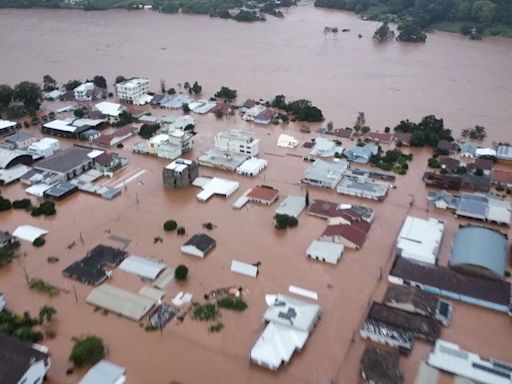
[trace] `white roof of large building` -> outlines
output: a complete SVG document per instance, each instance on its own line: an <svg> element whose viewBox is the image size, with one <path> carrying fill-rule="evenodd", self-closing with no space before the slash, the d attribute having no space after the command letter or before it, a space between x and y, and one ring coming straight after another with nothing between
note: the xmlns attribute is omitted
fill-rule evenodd
<svg viewBox="0 0 512 384"><path fill-rule="evenodd" d="M237 273L245 275L251 277L257 277L258 273L258 267L254 266L254 265L243 262L238 261L236 260L232 260L231 269L231 271Z"/></svg>
<svg viewBox="0 0 512 384"><path fill-rule="evenodd" d="M277 145L278 147L289 148L294 148L299 144L299 140L296 139L292 136L284 134L281 134L278 138Z"/></svg>
<svg viewBox="0 0 512 384"><path fill-rule="evenodd" d="M251 157L251 158L242 163L237 169L238 174L251 174L255 175L261 171L266 167L268 163L267 160L258 158L256 157Z"/></svg>
<svg viewBox="0 0 512 384"><path fill-rule="evenodd" d="M153 280L158 276L160 272L166 268L166 265L163 263L157 262L150 259L138 256L129 256L120 264L119 269L124 271L138 275L145 278Z"/></svg>
<svg viewBox="0 0 512 384"><path fill-rule="evenodd" d="M125 108L120 104L104 101L106 102L102 102L95 104L94 108L102 113L102 114L117 117Z"/></svg>
<svg viewBox="0 0 512 384"><path fill-rule="evenodd" d="M167 169L173 170L177 172L181 172L191 165L192 165L192 161L180 158L174 161L166 166L164 167Z"/></svg>
<svg viewBox="0 0 512 384"><path fill-rule="evenodd" d="M122 82L116 84L116 86L123 86L129 88L134 88L139 86L149 81L148 79L142 78L131 78L133 79L126 80Z"/></svg>
<svg viewBox="0 0 512 384"><path fill-rule="evenodd" d="M247 131L236 129L229 129L224 131L217 134L217 138L221 138L229 140L236 140L248 142L248 143L253 141L258 140L258 138L254 133Z"/></svg>
<svg viewBox="0 0 512 384"><path fill-rule="evenodd" d="M68 132L75 132L77 128L77 127L70 125L68 121L56 119L50 122L44 124L43 127L50 129L58 130Z"/></svg>
<svg viewBox="0 0 512 384"><path fill-rule="evenodd" d="M30 144L30 148L34 150L44 150L52 147L59 144L59 140L58 139L50 138L45 137L38 141L34 142Z"/></svg>
<svg viewBox="0 0 512 384"><path fill-rule="evenodd" d="M84 83L73 89L74 92L77 92L86 91L94 88L95 86L93 82L86 82L88 83Z"/></svg>
<svg viewBox="0 0 512 384"><path fill-rule="evenodd" d="M20 225L12 234L13 236L26 241L32 242L36 239L48 233L48 231L34 226L28 225Z"/></svg>
<svg viewBox="0 0 512 384"><path fill-rule="evenodd" d="M463 350L456 344L439 339L436 342L434 350L429 355L427 362L429 365L444 371L449 372L455 375L464 377L479 383L488 384L510 384L512 381L512 364L499 361L492 359L482 359L478 354Z"/></svg>
<svg viewBox="0 0 512 384"><path fill-rule="evenodd" d="M341 179L344 172L348 167L348 162L345 160L335 161L329 162L331 161L316 160L308 169L305 174L304 181L309 183L316 184L320 183L333 189L338 184Z"/></svg>
<svg viewBox="0 0 512 384"><path fill-rule="evenodd" d="M86 300L87 303L107 310L133 320L138 321L156 304L157 300L144 296L127 291L108 284L104 284L92 290Z"/></svg>
<svg viewBox="0 0 512 384"><path fill-rule="evenodd" d="M228 197L236 191L239 187L239 183L235 181L228 180L220 178L212 178L198 177L193 181L193 185L201 187L203 190L197 195L197 199L201 201L206 201L212 196L216 194L222 195Z"/></svg>
<svg viewBox="0 0 512 384"><path fill-rule="evenodd" d="M491 148L477 148L476 152L476 156L478 157L485 156L495 156L497 155L496 150L495 150Z"/></svg>
<svg viewBox="0 0 512 384"><path fill-rule="evenodd" d="M302 212L306 206L306 199L301 196L292 195L288 195L280 204L278 208L274 211L278 214L286 214L297 218Z"/></svg>
<svg viewBox="0 0 512 384"><path fill-rule="evenodd" d="M302 331L309 332L314 325L320 311L320 306L317 304L308 302L284 295L278 295L272 304L268 308L264 315L266 321L275 323L294 328Z"/></svg>
<svg viewBox="0 0 512 384"><path fill-rule="evenodd" d="M0 130L4 129L9 128L15 127L17 124L16 122L5 120L0 119Z"/></svg>
<svg viewBox="0 0 512 384"><path fill-rule="evenodd" d="M435 219L430 219L426 220L410 216L408 216L405 221L399 234L397 241L397 253L402 257L430 264L435 264L442 239L444 230L444 223Z"/></svg>
<svg viewBox="0 0 512 384"><path fill-rule="evenodd" d="M90 369L78 384L123 384L125 381L125 368L113 363L106 360L101 360Z"/></svg>
<svg viewBox="0 0 512 384"><path fill-rule="evenodd" d="M343 244L336 243L329 241L313 240L306 252L307 255L311 255L321 260L325 260L332 263L336 263L341 257L343 253L344 249Z"/></svg>

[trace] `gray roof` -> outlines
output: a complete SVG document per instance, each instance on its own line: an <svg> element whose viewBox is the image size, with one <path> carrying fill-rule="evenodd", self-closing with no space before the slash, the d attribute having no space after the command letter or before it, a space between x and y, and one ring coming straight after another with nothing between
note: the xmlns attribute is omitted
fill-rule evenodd
<svg viewBox="0 0 512 384"><path fill-rule="evenodd" d="M306 204L305 197L293 195L288 195L285 200L281 202L279 206L275 211L278 214L286 214L290 216L298 217L302 212L305 208Z"/></svg>
<svg viewBox="0 0 512 384"><path fill-rule="evenodd" d="M488 201L487 197L481 195L465 193L462 193L460 197L458 206L455 214L481 219L485 219L487 216L487 211Z"/></svg>
<svg viewBox="0 0 512 384"><path fill-rule="evenodd" d="M92 150L92 148L77 146L72 146L54 154L49 157L39 161L34 166L34 168L52 171L61 173L65 173L83 164L88 163L91 159L87 156Z"/></svg>
<svg viewBox="0 0 512 384"><path fill-rule="evenodd" d="M34 136L24 131L19 131L15 133L6 137L5 140L8 142L15 143L20 141L24 141L33 138Z"/></svg>
<svg viewBox="0 0 512 384"><path fill-rule="evenodd" d="M510 160L512 160L512 147L510 146L499 146L497 150L497 157L501 159Z"/></svg>
<svg viewBox="0 0 512 384"><path fill-rule="evenodd" d="M123 376L126 370L126 369L122 367L110 362L106 360L102 360L94 365L87 373L78 384L115 384L119 378Z"/></svg>
<svg viewBox="0 0 512 384"><path fill-rule="evenodd" d="M490 277L504 278L507 265L507 238L498 231L488 228L476 226L467 226L459 230L455 236L449 262L450 267L464 269L469 267L470 270L480 270Z"/></svg>
<svg viewBox="0 0 512 384"><path fill-rule="evenodd" d="M314 184L321 184L327 186L334 189L341 179L343 173L348 167L348 162L343 160L335 162L329 162L321 160L316 160L308 169L305 174L303 181Z"/></svg>
<svg viewBox="0 0 512 384"><path fill-rule="evenodd" d="M468 153L474 156L476 155L477 146L474 144L470 142L465 142L467 143L463 143L460 147L460 152L463 153Z"/></svg>

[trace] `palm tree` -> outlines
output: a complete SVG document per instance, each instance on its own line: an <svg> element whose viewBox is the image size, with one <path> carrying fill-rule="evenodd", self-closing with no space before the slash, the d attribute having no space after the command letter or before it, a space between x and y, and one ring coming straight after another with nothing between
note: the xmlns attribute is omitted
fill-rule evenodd
<svg viewBox="0 0 512 384"><path fill-rule="evenodd" d="M39 314L39 320L41 324L47 323L51 322L54 316L56 315L57 311L54 307L46 305L45 305L40 309Z"/></svg>

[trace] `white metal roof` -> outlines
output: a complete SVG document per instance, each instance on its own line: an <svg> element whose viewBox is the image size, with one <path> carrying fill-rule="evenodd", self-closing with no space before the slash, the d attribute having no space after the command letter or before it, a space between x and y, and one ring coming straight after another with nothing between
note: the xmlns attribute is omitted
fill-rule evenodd
<svg viewBox="0 0 512 384"><path fill-rule="evenodd" d="M441 243L444 231L444 223L435 219L430 219L426 220L410 216L408 216L405 221L399 234L397 241L397 250L400 254L400 256L426 263L432 264L436 263L437 256Z"/></svg>
<svg viewBox="0 0 512 384"><path fill-rule="evenodd" d="M127 272L136 274L142 277L147 278L152 280L156 278L161 271L166 268L165 264L151 260L150 259L138 256L129 256L120 264L119 269Z"/></svg>
<svg viewBox="0 0 512 384"><path fill-rule="evenodd" d="M314 300L318 300L318 296L317 292L316 292L299 287L290 284L289 288L289 292L295 294L309 298Z"/></svg>
<svg viewBox="0 0 512 384"><path fill-rule="evenodd" d="M44 192L52 187L53 186L41 183L39 184L35 184L25 189L25 192L31 195L38 197L43 197Z"/></svg>
<svg viewBox="0 0 512 384"><path fill-rule="evenodd" d="M156 304L157 300L121 289L108 284L104 284L92 290L85 302L91 305L106 309L112 312L123 316L133 320L138 321Z"/></svg>
<svg viewBox="0 0 512 384"><path fill-rule="evenodd" d="M278 295L272 305L270 305L264 315L264 320L284 325L299 330L307 332L312 328L320 312L320 306L317 304L284 295ZM280 314L289 312L290 310L294 312L295 316L290 320Z"/></svg>
<svg viewBox="0 0 512 384"><path fill-rule="evenodd" d="M197 195L197 199L201 201L206 201L215 194L224 195L222 196L229 197L240 187L238 182L214 177L207 181L203 187L202 185L203 190ZM195 180L194 180L193 184L196 185ZM204 182L204 180L200 180L200 182Z"/></svg>
<svg viewBox="0 0 512 384"><path fill-rule="evenodd" d="M126 369L118 365L113 363L106 360L101 360L90 369L78 384L121 384L125 382L125 373Z"/></svg>
<svg viewBox="0 0 512 384"><path fill-rule="evenodd" d="M0 130L3 129L15 127L17 124L16 122L8 121L9 120L4 120L0 119Z"/></svg>
<svg viewBox="0 0 512 384"><path fill-rule="evenodd" d="M144 286L138 291L139 295L145 296L156 300L160 300L165 295L165 291L160 289L148 286Z"/></svg>
<svg viewBox="0 0 512 384"><path fill-rule="evenodd" d="M305 197L293 195L288 195L285 200L281 202L279 206L275 211L278 214L286 214L290 216L298 217L302 212L305 209L306 205Z"/></svg>
<svg viewBox="0 0 512 384"><path fill-rule="evenodd" d="M76 131L77 127L70 125L68 121L62 120L57 119L50 122L44 124L43 127L50 129L58 130L68 132L72 132Z"/></svg>
<svg viewBox="0 0 512 384"><path fill-rule="evenodd" d="M124 110L124 107L120 104L108 102L100 102L94 106L95 109L99 111L105 115L108 115L117 117L120 113L120 112Z"/></svg>
<svg viewBox="0 0 512 384"><path fill-rule="evenodd" d="M278 147L289 148L295 148L299 143L299 141L292 136L284 134L281 134L278 138L277 145Z"/></svg>
<svg viewBox="0 0 512 384"><path fill-rule="evenodd" d="M478 354L463 350L456 344L439 339L436 342L434 351L430 353L427 361L429 365L456 375L462 376L480 383L487 384L510 384L512 381L512 364L506 363L490 359L490 360L480 358Z"/></svg>
<svg viewBox="0 0 512 384"><path fill-rule="evenodd" d="M232 260L231 267L231 271L237 273L245 275L251 277L257 277L258 273L258 267L255 266L247 263L238 261L236 260Z"/></svg>
<svg viewBox="0 0 512 384"><path fill-rule="evenodd" d="M47 230L39 228L34 226L28 225L21 225L14 231L12 235L17 238L23 240L31 242L40 237L47 234L48 232Z"/></svg>
<svg viewBox="0 0 512 384"><path fill-rule="evenodd" d="M237 168L237 172L241 174L246 173L252 174L256 175L258 173L266 167L268 163L266 159L260 159L256 157L251 157L251 158L245 161Z"/></svg>
<svg viewBox="0 0 512 384"><path fill-rule="evenodd" d="M188 303L192 300L193 296L191 293L181 291L171 300L174 305L179 306Z"/></svg>

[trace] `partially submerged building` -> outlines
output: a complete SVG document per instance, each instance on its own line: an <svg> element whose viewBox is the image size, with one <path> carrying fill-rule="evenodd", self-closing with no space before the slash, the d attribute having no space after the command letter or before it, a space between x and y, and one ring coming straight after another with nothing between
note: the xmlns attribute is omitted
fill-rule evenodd
<svg viewBox="0 0 512 384"><path fill-rule="evenodd" d="M396 246L396 255L402 257L419 262L430 264L437 264L437 257L441 244L444 232L445 226L444 222L431 218L426 220L411 216L407 216L398 236Z"/></svg>
<svg viewBox="0 0 512 384"><path fill-rule="evenodd" d="M105 119L74 118L76 119L70 119L64 120L58 119L42 124L41 129L42 133L45 134L54 136L74 139L78 139L86 132L90 130L101 130L107 120Z"/></svg>
<svg viewBox="0 0 512 384"><path fill-rule="evenodd" d="M511 284L506 281L493 279L489 279L468 275L464 275L456 272L446 267L422 264L405 259L397 256L388 277L389 282L401 285L410 285L418 287L424 291L433 294L446 297L501 312L512 314L511 297Z"/></svg>
<svg viewBox="0 0 512 384"><path fill-rule="evenodd" d="M19 123L11 121L5 120L0 119L0 135L6 134L14 131L19 125Z"/></svg>
<svg viewBox="0 0 512 384"><path fill-rule="evenodd" d="M94 157L88 156L95 151L91 148L74 145L56 153L44 159L40 160L33 164L33 169L41 173L43 178L50 178L55 181L61 181L70 180L93 168L94 164Z"/></svg>
<svg viewBox="0 0 512 384"><path fill-rule="evenodd" d="M364 351L361 360L361 373L364 380L369 384L402 384L404 381L399 369L399 353L385 350L372 346L367 346Z"/></svg>
<svg viewBox="0 0 512 384"><path fill-rule="evenodd" d="M349 166L347 161L343 160L330 162L321 160L315 160L315 162L310 166L306 172L302 182L316 186L328 188L335 188L341 180L345 171Z"/></svg>
<svg viewBox="0 0 512 384"><path fill-rule="evenodd" d="M195 234L184 243L180 248L181 252L195 256L203 258L216 246L216 240L206 234Z"/></svg>
<svg viewBox="0 0 512 384"><path fill-rule="evenodd" d="M10 135L5 138L5 142L13 147L8 149L24 149L37 140L37 138L24 130L19 131L14 133Z"/></svg>
<svg viewBox="0 0 512 384"><path fill-rule="evenodd" d="M279 205L275 210L276 214L284 214L298 218L299 216L306 207L306 201L305 197L293 195L288 195Z"/></svg>
<svg viewBox="0 0 512 384"><path fill-rule="evenodd" d="M443 340L438 340L433 351L428 356L427 363L431 366L446 372L471 380L471 382L486 384L508 384L512 382L512 364L494 359L481 358L478 354L464 350L457 344Z"/></svg>
<svg viewBox="0 0 512 384"><path fill-rule="evenodd" d="M363 246L366 240L366 238L371 226L368 222L361 220L354 220L347 223L328 225L318 240L329 241L336 243L342 244L346 247L357 250Z"/></svg>
<svg viewBox="0 0 512 384"><path fill-rule="evenodd" d="M363 146L354 146L347 148L344 152L344 156L348 158L351 161L356 163L365 164L369 163L372 156L378 154L378 146L374 144L366 144Z"/></svg>
<svg viewBox="0 0 512 384"><path fill-rule="evenodd" d="M449 263L450 268L461 272L493 279L504 279L508 266L508 241L506 235L494 229L477 226L468 225L459 229L454 238Z"/></svg>
<svg viewBox="0 0 512 384"><path fill-rule="evenodd" d="M86 374L77 384L124 384L126 380L125 374L126 370L125 368L106 360L101 360L88 370Z"/></svg>
<svg viewBox="0 0 512 384"><path fill-rule="evenodd" d="M270 205L277 201L279 195L279 191L270 186L264 185L260 185L262 186L257 186L252 189L246 196L248 200L254 203L266 205Z"/></svg>
<svg viewBox="0 0 512 384"><path fill-rule="evenodd" d="M157 299L142 295L133 293L123 289L107 284L100 285L102 286L94 288L88 296L86 300L87 303L93 306L98 307L127 318L134 321L140 321L150 310L154 308L158 301Z"/></svg>
<svg viewBox="0 0 512 384"><path fill-rule="evenodd" d="M314 240L309 246L306 252L306 257L316 260L326 262L332 264L337 264L343 254L344 248L343 244L336 243L329 241Z"/></svg>
<svg viewBox="0 0 512 384"><path fill-rule="evenodd" d="M498 146L496 155L497 159L506 162L512 162L512 146L506 145L502 145Z"/></svg>
<svg viewBox="0 0 512 384"><path fill-rule="evenodd" d="M49 352L47 347L22 341L13 336L0 332L0 381L4 384L17 384L32 383L37 384L42 383L51 364Z"/></svg>
<svg viewBox="0 0 512 384"><path fill-rule="evenodd" d="M142 278L150 280L155 280L159 276L161 272L168 267L162 262L145 257L131 255L124 259L119 265L119 269L124 271L130 273L136 274Z"/></svg>
<svg viewBox="0 0 512 384"><path fill-rule="evenodd" d="M315 199L310 204L308 208L308 214L314 216L329 220L341 217L359 215L361 219L371 223L375 216L375 210L372 208L364 206L351 204L343 204L319 199Z"/></svg>
<svg viewBox="0 0 512 384"><path fill-rule="evenodd" d="M314 145L311 151L310 150L310 155L314 156L323 157L331 157L337 155L341 155L344 149L337 141L322 137L317 137L315 140Z"/></svg>
<svg viewBox="0 0 512 384"><path fill-rule="evenodd" d="M368 180L364 181L360 181L351 177L344 177L338 185L336 189L338 193L351 196L380 201L384 200L389 190L389 185L381 183L373 182Z"/></svg>
<svg viewBox="0 0 512 384"><path fill-rule="evenodd" d="M141 78L131 78L131 79L115 84L116 90L117 95L122 102L141 105L149 103L151 100L151 96L147 95L150 90L150 83L149 79Z"/></svg>
<svg viewBox="0 0 512 384"><path fill-rule="evenodd" d="M197 199L200 201L206 201L214 195L218 195L223 196L227 198L233 194L239 187L239 182L213 177L215 178L205 177L196 177L192 183L195 186L202 188L201 192L197 194Z"/></svg>
<svg viewBox="0 0 512 384"><path fill-rule="evenodd" d="M45 137L38 141L33 142L27 147L27 152L33 156L33 158L48 157L52 155L60 149L60 144L58 139Z"/></svg>
<svg viewBox="0 0 512 384"><path fill-rule="evenodd" d="M93 141L100 146L108 147L113 146L120 143L129 138L137 134L139 130L138 128L133 126L129 125L114 129L111 133L106 134L102 134Z"/></svg>
<svg viewBox="0 0 512 384"><path fill-rule="evenodd" d="M267 302L269 306L264 315L264 319L267 324L266 328L251 349L250 354L250 359L252 363L259 365L272 370L276 370L283 364L288 363L295 351L303 348L317 322L320 317L320 305L283 295L278 295L270 298Z"/></svg>
<svg viewBox="0 0 512 384"><path fill-rule="evenodd" d="M242 175L249 176L255 176L262 172L267 166L268 162L267 160L254 157L251 157L244 162L236 168L237 173Z"/></svg>
<svg viewBox="0 0 512 384"><path fill-rule="evenodd" d="M199 167L196 161L179 158L174 161L163 168L162 174L164 187L173 188L177 188L177 189L189 187L195 179L199 174Z"/></svg>
<svg viewBox="0 0 512 384"><path fill-rule="evenodd" d="M80 260L73 263L63 270L64 276L74 279L86 284L97 286L107 279L110 275L107 269L113 269L123 261L128 255L125 251L100 244L91 250L87 252L86 256Z"/></svg>

